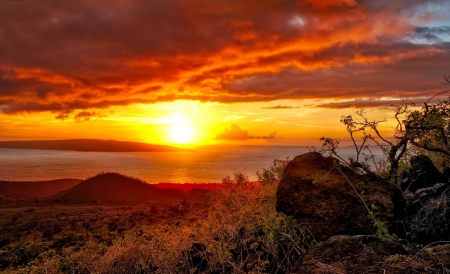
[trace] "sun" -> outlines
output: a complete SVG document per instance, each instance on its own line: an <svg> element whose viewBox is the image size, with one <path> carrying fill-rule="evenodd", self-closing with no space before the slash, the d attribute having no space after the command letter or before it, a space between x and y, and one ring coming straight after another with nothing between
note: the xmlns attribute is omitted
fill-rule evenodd
<svg viewBox="0 0 450 274"><path fill-rule="evenodd" d="M195 134L195 132L192 126L186 123L175 123L177 124L173 124L170 130L170 137L173 143L180 144L186 144L191 142Z"/></svg>

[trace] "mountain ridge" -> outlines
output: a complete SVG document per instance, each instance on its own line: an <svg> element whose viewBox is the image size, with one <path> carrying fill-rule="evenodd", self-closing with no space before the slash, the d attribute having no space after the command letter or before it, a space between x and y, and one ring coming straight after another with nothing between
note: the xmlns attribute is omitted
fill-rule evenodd
<svg viewBox="0 0 450 274"><path fill-rule="evenodd" d="M188 151L193 151L193 150L164 145L160 145L137 142L96 139L65 139L63 140L39 140L17 141L0 141L0 148L23 149L54 150L84 151L89 152L165 152Z"/></svg>

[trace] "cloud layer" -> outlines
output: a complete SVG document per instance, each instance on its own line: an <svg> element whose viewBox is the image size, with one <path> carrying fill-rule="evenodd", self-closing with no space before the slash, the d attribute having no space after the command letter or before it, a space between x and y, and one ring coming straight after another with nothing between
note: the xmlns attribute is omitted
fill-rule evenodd
<svg viewBox="0 0 450 274"><path fill-rule="evenodd" d="M217 135L215 139L218 140L239 140L260 139L272 139L276 138L276 132L274 132L268 135L264 136L254 136L249 134L247 130L245 130L241 129L238 125L234 124L229 128L225 128L222 132Z"/></svg>
<svg viewBox="0 0 450 274"><path fill-rule="evenodd" d="M176 0L100 1L96 2L84 0L67 2L37 0L33 1L4 1L0 10L0 111L9 114L49 111L59 118L78 115L80 121L88 119L100 109L137 103L149 103L187 99L230 103L239 102L268 101L280 99L335 99L352 100L360 98L409 98L426 97L446 87L442 76L450 74L450 28L448 18L450 2L441 0L387 0L371 1L367 0L239 1Z"/></svg>

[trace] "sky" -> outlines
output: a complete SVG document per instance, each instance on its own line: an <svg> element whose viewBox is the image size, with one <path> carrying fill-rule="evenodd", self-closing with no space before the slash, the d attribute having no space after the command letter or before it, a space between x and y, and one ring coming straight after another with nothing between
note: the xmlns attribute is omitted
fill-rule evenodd
<svg viewBox="0 0 450 274"><path fill-rule="evenodd" d="M339 123L340 117L364 108L370 119L388 119L380 128L387 134L393 129L392 105L405 101L420 104L435 94L450 88L444 78L450 74L450 2L446 0L291 0L247 0L171 0L101 1L5 0L0 3L0 140L23 140L89 138L112 139L184 146L231 143L236 144L302 145L315 144L321 136L346 138L345 127Z"/></svg>

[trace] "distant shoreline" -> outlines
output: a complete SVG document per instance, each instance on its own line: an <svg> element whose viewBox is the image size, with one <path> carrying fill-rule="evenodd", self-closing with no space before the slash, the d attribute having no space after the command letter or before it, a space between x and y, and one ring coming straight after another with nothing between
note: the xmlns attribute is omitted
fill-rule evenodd
<svg viewBox="0 0 450 274"><path fill-rule="evenodd" d="M61 150L85 152L169 152L194 151L194 150L175 147L163 145L159 145L135 142L108 140L94 139L70 139L66 140L41 140L19 141L0 141L0 148L19 149L53 150Z"/></svg>

